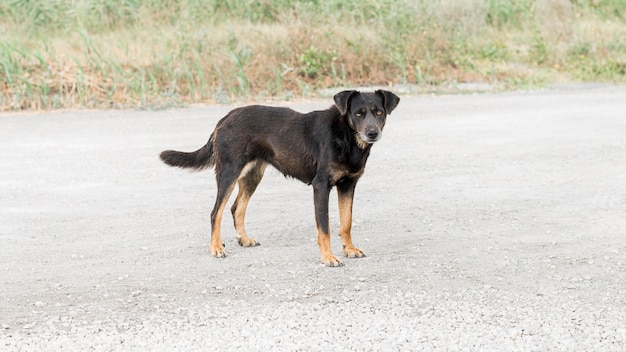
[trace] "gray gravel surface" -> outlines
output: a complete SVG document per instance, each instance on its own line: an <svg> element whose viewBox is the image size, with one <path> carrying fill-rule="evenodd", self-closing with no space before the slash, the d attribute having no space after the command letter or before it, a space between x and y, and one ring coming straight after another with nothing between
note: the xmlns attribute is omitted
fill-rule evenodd
<svg viewBox="0 0 626 352"><path fill-rule="evenodd" d="M209 214L214 201L215 183L212 171L194 174L165 166L157 158L162 149L194 150L205 143L216 122L233 106L203 107L166 111L114 111L0 115L0 351L78 350L113 351L137 350L198 351L392 351L396 350L539 351L624 351L626 342L626 87L580 86L535 92L471 95L405 97L388 121L382 140L374 146L365 175L357 188L353 231L355 243L369 256L361 259L346 259L344 268L325 268L320 262L316 241L311 188L269 170L248 208L247 231L263 244L256 248L237 247L229 215L224 218L223 234L229 256L223 260L208 256ZM331 215L334 253L340 254L336 198L333 192ZM285 104L301 112L328 107L331 100Z"/></svg>

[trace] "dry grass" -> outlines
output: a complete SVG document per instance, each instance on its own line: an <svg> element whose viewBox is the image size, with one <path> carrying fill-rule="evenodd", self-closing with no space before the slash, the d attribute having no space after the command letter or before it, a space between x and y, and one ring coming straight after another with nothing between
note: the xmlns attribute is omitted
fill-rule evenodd
<svg viewBox="0 0 626 352"><path fill-rule="evenodd" d="M206 3L198 0L151 0L145 5L129 0L57 0L62 6L52 7L44 0L26 2L12 1L0 7L0 110L71 108L152 108L200 102L227 102L237 99L284 99L315 94L318 88L406 83L432 87L459 82L490 82L505 88L534 86L556 81L626 81L626 0L599 0L589 3L554 0L520 1L496 0L441 0L433 2L400 0L325 1L267 0L251 1L235 0Z"/></svg>

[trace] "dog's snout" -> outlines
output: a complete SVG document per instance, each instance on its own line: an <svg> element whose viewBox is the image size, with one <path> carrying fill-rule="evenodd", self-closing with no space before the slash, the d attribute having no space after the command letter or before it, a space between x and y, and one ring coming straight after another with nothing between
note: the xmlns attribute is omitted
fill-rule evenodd
<svg viewBox="0 0 626 352"><path fill-rule="evenodd" d="M367 137L371 140L374 140L378 138L379 132L376 130L368 130L366 133Z"/></svg>

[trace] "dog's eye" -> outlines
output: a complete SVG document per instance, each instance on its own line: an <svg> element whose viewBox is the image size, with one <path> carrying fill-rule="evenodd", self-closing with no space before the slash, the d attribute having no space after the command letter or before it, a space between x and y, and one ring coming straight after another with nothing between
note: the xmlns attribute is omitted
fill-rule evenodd
<svg viewBox="0 0 626 352"><path fill-rule="evenodd" d="M361 112L356 112L355 116L356 115L358 117L364 116L363 115L363 113Z"/></svg>
<svg viewBox="0 0 626 352"><path fill-rule="evenodd" d="M376 115L380 116L381 114L382 116L382 111L381 110L377 110L376 113Z"/></svg>

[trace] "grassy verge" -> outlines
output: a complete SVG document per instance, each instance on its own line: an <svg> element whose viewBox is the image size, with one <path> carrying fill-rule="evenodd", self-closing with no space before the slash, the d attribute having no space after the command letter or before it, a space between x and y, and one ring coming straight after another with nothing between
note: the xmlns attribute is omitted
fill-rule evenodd
<svg viewBox="0 0 626 352"><path fill-rule="evenodd" d="M7 0L0 3L0 110L71 108L166 107L198 102L227 102L238 99L283 99L314 94L320 88L360 85L416 84L428 88L463 82L487 82L506 88L537 86L553 82L584 81L626 82L626 0L434 0L234 0L218 1L182 0Z"/></svg>

